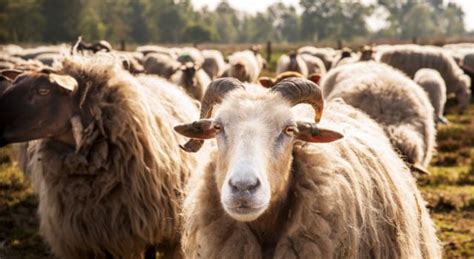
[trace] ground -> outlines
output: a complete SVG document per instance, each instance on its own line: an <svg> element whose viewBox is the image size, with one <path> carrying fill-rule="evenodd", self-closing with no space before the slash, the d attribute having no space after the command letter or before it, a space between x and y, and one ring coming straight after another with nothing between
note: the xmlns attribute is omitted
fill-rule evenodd
<svg viewBox="0 0 474 259"><path fill-rule="evenodd" d="M438 230L438 235L444 246L444 258L474 258L474 104L471 104L465 113L460 116L453 105L447 111L450 125L440 125L437 137L438 152L435 156L429 169L432 175L420 177L418 183L430 210ZM0 259L17 258L52 258L46 245L38 234L38 222L36 212L38 201L32 190L30 185L16 165L13 147L0 149Z"/></svg>

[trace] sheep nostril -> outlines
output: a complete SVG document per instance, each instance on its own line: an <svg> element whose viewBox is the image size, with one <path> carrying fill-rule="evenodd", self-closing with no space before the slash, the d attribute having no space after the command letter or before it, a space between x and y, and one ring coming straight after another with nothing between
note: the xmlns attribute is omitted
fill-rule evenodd
<svg viewBox="0 0 474 259"><path fill-rule="evenodd" d="M253 192L256 190L257 190L261 183L260 183L259 179L255 178L254 179L246 180L241 180L233 181L231 178L228 183L231 188L232 192L243 192L247 191L249 192Z"/></svg>

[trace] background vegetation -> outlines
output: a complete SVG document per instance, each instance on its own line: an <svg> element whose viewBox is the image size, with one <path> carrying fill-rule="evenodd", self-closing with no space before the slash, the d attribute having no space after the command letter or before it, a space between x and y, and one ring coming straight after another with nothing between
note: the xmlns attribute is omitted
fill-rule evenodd
<svg viewBox="0 0 474 259"><path fill-rule="evenodd" d="M149 42L172 43L186 42L191 43L211 42L222 43L248 43L272 41L277 42L319 42L340 40L348 42L359 39L377 39L384 38L413 40L413 38L434 37L448 37L465 35L466 31L463 23L464 11L453 2L443 4L443 0L377 0L372 4L366 5L357 0L300 0L297 8L278 3L269 6L266 11L251 15L237 11L225 0L219 3L215 10L203 9L194 10L190 0L0 0L0 42L42 42L53 43L74 41L79 34L90 40L105 39L116 43L122 41L141 44ZM374 31L369 28L368 17L378 19L383 26Z"/></svg>

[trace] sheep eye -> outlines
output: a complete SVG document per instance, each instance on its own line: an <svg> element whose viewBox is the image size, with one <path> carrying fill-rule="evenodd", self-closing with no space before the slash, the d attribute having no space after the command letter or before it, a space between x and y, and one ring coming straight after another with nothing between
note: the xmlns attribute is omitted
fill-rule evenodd
<svg viewBox="0 0 474 259"><path fill-rule="evenodd" d="M213 126L216 131L216 132L220 132L222 130L222 126L218 124L216 124Z"/></svg>
<svg viewBox="0 0 474 259"><path fill-rule="evenodd" d="M297 130L296 126L289 126L284 129L284 133L290 136L294 135L297 131Z"/></svg>
<svg viewBox="0 0 474 259"><path fill-rule="evenodd" d="M48 95L50 93L50 89L44 88L40 88L38 91L39 94L43 96Z"/></svg>

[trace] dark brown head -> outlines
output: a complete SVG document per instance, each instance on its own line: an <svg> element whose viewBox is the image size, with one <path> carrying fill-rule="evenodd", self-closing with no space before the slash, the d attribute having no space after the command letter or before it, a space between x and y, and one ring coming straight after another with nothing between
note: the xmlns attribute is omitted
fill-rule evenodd
<svg viewBox="0 0 474 259"><path fill-rule="evenodd" d="M2 73L2 75L7 76L12 85L0 96L0 147L11 143L22 142L44 138L54 138L69 143L74 144L74 137L71 133L71 120L77 107L74 95L78 87L78 83L73 77L66 75L62 75L49 71L42 71L38 72L27 72L19 74L11 73Z"/></svg>

